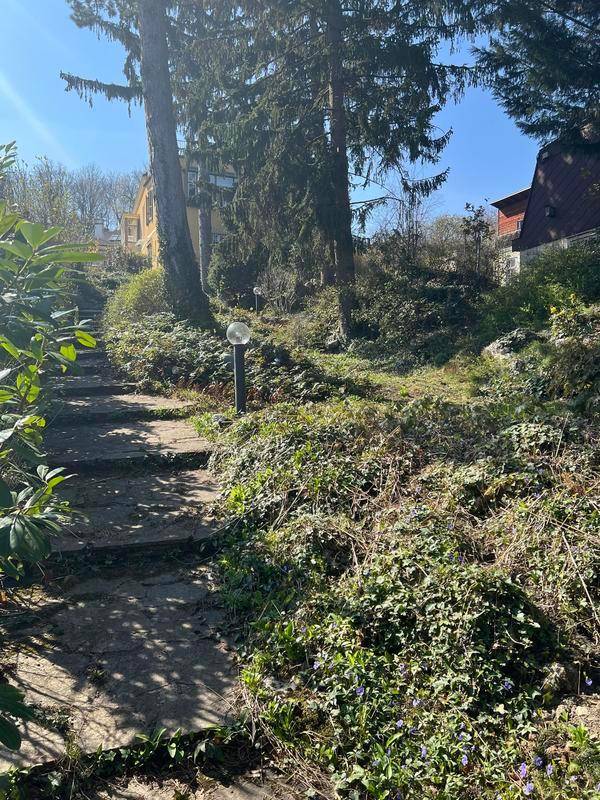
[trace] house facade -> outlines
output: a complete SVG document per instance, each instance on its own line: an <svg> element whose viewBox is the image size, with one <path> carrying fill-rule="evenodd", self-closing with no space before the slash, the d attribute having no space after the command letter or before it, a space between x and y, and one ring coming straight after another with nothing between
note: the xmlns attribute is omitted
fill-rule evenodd
<svg viewBox="0 0 600 800"><path fill-rule="evenodd" d="M534 258L546 247L568 248L574 244L600 237L600 157L597 152L581 150L574 152L567 151L556 142L542 149L538 155L531 187L491 203L498 211L497 233L499 238L501 264L508 277Z"/></svg>
<svg viewBox="0 0 600 800"><path fill-rule="evenodd" d="M506 279L520 270L520 254L513 251L513 244L519 237L521 232L531 188L527 187L503 198L494 201L490 204L497 209L497 233L499 248L499 258L501 267Z"/></svg>
<svg viewBox="0 0 600 800"><path fill-rule="evenodd" d="M120 232L121 244L127 251L137 253L148 257L154 267L159 265L159 243L157 225L157 213L153 177L146 172L142 177L132 209L122 215ZM237 181L234 171L227 168L219 172L210 172L209 181L214 186L213 194L217 199L211 212L212 234L212 244L218 244L227 235L220 211L230 200ZM183 186L186 198L186 209L188 224L196 258L200 261L200 239L199 208L194 203L198 193L199 179L199 168L182 160L181 165Z"/></svg>

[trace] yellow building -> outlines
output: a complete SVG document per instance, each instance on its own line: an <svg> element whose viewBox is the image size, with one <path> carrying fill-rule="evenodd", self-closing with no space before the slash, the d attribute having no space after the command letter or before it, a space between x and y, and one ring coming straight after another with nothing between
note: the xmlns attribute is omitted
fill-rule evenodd
<svg viewBox="0 0 600 800"><path fill-rule="evenodd" d="M142 177L132 210L123 214L121 221L121 244L126 250L150 257L153 267L159 264L159 245L157 227L157 216L152 175L146 173ZM226 234L219 209L229 202L236 184L236 176L232 169L226 168L221 172L210 172L209 180L216 190L214 194L218 199L211 212L212 230L212 244L218 244ZM198 168L182 161L182 180L187 201L187 218L196 258L200 260L199 208L191 204L198 191Z"/></svg>

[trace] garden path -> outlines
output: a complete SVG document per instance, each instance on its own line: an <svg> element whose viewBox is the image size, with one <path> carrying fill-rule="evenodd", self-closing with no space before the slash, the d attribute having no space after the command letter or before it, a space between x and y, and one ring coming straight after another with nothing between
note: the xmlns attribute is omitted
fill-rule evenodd
<svg viewBox="0 0 600 800"><path fill-rule="evenodd" d="M85 354L82 373L68 381L66 402L55 417L46 439L52 463L66 467L73 476L68 493L73 508L81 512L54 543L55 552L48 565L45 591L32 590L28 609L4 622L4 641L9 653L9 675L39 712L39 718L25 725L23 746L17 754L0 753L0 772L11 764L30 766L62 758L65 753L119 747L133 743L138 732L149 732L158 727L189 732L227 721L231 714L238 680L208 556L218 530L209 510L218 488L205 470L211 446L199 438L185 418L191 406L178 400L133 394L130 387L113 379L102 352ZM246 791L226 797L251 797Z"/></svg>

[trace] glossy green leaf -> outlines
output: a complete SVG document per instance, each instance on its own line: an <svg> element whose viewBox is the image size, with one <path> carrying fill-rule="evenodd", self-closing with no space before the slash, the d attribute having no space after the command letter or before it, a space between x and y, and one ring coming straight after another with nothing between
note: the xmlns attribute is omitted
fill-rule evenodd
<svg viewBox="0 0 600 800"><path fill-rule="evenodd" d="M11 750L18 750L21 745L21 737L16 725L4 717L0 716L0 742L6 747Z"/></svg>
<svg viewBox="0 0 600 800"><path fill-rule="evenodd" d="M9 487L4 480L0 479L0 507L5 508L9 508L13 506L13 501L12 494Z"/></svg>
<svg viewBox="0 0 600 800"><path fill-rule="evenodd" d="M22 221L17 227L19 231L24 237L30 246L35 249L40 247L44 244L57 236L61 231L61 227L52 227L46 230L41 224Z"/></svg>
<svg viewBox="0 0 600 800"><path fill-rule="evenodd" d="M76 360L77 354L76 350L73 344L63 345L60 348L60 352L63 357L68 360L72 362Z"/></svg>
<svg viewBox="0 0 600 800"><path fill-rule="evenodd" d="M0 248L17 256L22 259L26 260L32 257L33 253L31 246L23 242L14 239L13 241L9 242L4 241L0 242Z"/></svg>
<svg viewBox="0 0 600 800"><path fill-rule="evenodd" d="M97 343L96 339L92 335L85 331L81 330L75 330L75 336L79 344L86 347L91 348L96 347Z"/></svg>

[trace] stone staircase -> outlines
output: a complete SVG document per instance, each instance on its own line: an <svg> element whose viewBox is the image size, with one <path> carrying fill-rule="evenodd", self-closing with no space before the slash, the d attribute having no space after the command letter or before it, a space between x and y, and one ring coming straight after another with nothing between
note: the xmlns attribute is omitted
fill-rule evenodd
<svg viewBox="0 0 600 800"><path fill-rule="evenodd" d="M0 772L12 765L27 767L62 759L68 747L85 753L129 745L137 735L163 726L170 734L178 729L191 733L231 718L237 681L233 657L224 633L226 625L208 556L218 530L210 509L219 489L205 470L211 447L198 437L186 418L191 404L173 399L134 394L131 387L114 377L101 351L82 355L83 371L66 381L65 400L51 423L46 441L51 464L65 467L71 476L64 493L78 514L53 544L54 554L46 566L45 584L22 594L26 607L0 617L6 672L37 710L37 719L26 724L20 752L0 751Z"/></svg>

